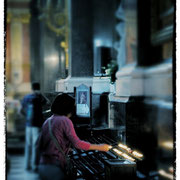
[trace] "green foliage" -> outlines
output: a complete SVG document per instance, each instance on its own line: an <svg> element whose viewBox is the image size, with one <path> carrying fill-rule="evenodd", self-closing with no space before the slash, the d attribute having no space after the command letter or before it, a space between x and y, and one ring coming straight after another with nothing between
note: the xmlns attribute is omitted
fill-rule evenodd
<svg viewBox="0 0 180 180"><path fill-rule="evenodd" d="M111 83L114 83L116 79L116 76L115 76L118 69L118 65L116 61L117 60L111 60L109 64L108 63L107 67L102 67L102 69L104 69L107 76L110 76L111 80Z"/></svg>

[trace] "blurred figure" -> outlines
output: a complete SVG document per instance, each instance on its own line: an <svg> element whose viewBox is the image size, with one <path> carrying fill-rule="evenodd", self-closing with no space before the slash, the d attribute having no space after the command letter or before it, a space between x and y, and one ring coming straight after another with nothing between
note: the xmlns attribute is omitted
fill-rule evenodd
<svg viewBox="0 0 180 180"><path fill-rule="evenodd" d="M87 98L85 94L85 92L81 92L80 97L80 104L86 104L87 102Z"/></svg>
<svg viewBox="0 0 180 180"><path fill-rule="evenodd" d="M26 139L25 146L25 169L28 170L33 169L31 170L36 171L38 166L37 145L37 140L39 136L42 125L44 121L43 117L42 108L45 104L49 104L49 100L44 96L41 94L40 89L40 85L38 82L34 82L33 84L32 82L32 87L33 93L27 95L23 98L22 103L21 113L26 117L26 135L25 141Z"/></svg>
<svg viewBox="0 0 180 180"><path fill-rule="evenodd" d="M49 180L51 179L56 180L67 179L66 172L67 161L66 160L65 155L67 155L70 150L71 145L78 149L87 150L91 150L108 151L112 146L105 144L91 144L87 142L80 140L76 133L72 122L70 119L75 112L75 102L74 98L66 94L62 94L57 96L52 104L51 108L52 116L45 121L42 127L41 146L41 155L39 169L39 173L42 180ZM59 149L53 139L51 134L50 128L52 132L60 147L61 151L57 149Z"/></svg>

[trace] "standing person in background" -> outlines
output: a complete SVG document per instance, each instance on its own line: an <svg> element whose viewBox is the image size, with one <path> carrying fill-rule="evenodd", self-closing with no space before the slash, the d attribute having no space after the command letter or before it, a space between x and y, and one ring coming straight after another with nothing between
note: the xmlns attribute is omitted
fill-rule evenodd
<svg viewBox="0 0 180 180"><path fill-rule="evenodd" d="M44 121L43 116L42 110L44 105L47 104L49 104L49 100L44 96L41 94L40 89L40 85L38 82L34 82L33 84L32 82L32 88L33 92L32 93L27 95L23 98L22 103L21 113L25 116L26 120L26 130L25 137L26 135L25 142L25 166L26 170L28 170L32 169L33 171L37 171L38 164L37 160L38 162L37 152L38 154L37 147L37 142L42 125Z"/></svg>
<svg viewBox="0 0 180 180"><path fill-rule="evenodd" d="M47 119L44 123L42 127L41 146L41 155L39 169L38 168L41 180L61 180L66 178L66 170L67 162L64 154L67 155L70 150L70 145L73 145L75 148L85 150L91 150L108 151L112 146L105 144L92 144L88 142L80 140L76 133L72 122L70 118L72 117L75 112L75 102L74 98L68 95L63 93L63 94L57 96L53 102L51 107L51 111L53 115ZM51 128L52 133L57 141L61 148L61 152L57 147L51 136L50 130Z"/></svg>

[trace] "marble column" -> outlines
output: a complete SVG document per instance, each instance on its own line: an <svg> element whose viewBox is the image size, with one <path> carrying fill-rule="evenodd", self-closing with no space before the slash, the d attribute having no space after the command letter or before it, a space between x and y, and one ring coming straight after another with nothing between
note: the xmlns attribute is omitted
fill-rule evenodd
<svg viewBox="0 0 180 180"><path fill-rule="evenodd" d="M92 62L93 57L93 53L92 34L92 1L77 0L75 1L72 0L71 3L70 24L71 24L70 28L71 30L70 35L71 47L70 52L71 68L70 75L73 77L86 77L93 76L93 60Z"/></svg>
<svg viewBox="0 0 180 180"><path fill-rule="evenodd" d="M72 1L74 0L69 0L68 3L68 8L69 15L68 13L69 27L69 51L68 49L69 55L69 69L68 67L69 72L69 76L65 79L61 79L56 81L56 91L63 91L72 92L74 91L74 87L81 85L79 84L84 84L88 86L92 86L93 68L93 54L92 33L92 1L86 1L80 0Z"/></svg>
<svg viewBox="0 0 180 180"><path fill-rule="evenodd" d="M29 23L30 15L28 11L29 10L26 10L22 12L17 11L17 9L14 9L14 11L9 10L7 14L8 32L8 39L7 44L9 48L7 52L8 52L8 58L7 69L9 69L9 76L7 83L7 91L9 95L25 93L29 92L31 88L30 86L29 79L30 64L29 39Z"/></svg>
<svg viewBox="0 0 180 180"><path fill-rule="evenodd" d="M22 61L23 63L22 52L22 26L21 22L12 22L11 25L11 29L10 27L11 33L11 55L12 59L11 60L11 64L13 68L12 67L11 75L12 83L15 85L20 85L18 84L22 83L23 78L22 74L23 76Z"/></svg>

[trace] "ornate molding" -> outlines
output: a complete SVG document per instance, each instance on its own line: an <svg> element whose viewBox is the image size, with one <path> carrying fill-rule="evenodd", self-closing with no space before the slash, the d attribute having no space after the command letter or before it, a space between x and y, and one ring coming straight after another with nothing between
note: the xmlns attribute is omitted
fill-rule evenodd
<svg viewBox="0 0 180 180"><path fill-rule="evenodd" d="M65 22L66 24L65 20L66 22L66 17L64 13L55 13L52 17L53 17L54 23L54 25L51 17L50 14L47 18L47 19L46 23L49 29L54 32L59 36L60 35L64 36L64 35L66 31Z"/></svg>
<svg viewBox="0 0 180 180"><path fill-rule="evenodd" d="M14 14L10 12L8 12L7 15L7 23L14 22L20 22L24 24L29 24L31 16L30 13L15 14Z"/></svg>
<svg viewBox="0 0 180 180"><path fill-rule="evenodd" d="M137 96L142 96L158 98L166 99L167 98L172 97L173 91L172 70L172 63L163 63L158 65L157 65L146 68L142 67L138 67L134 65L127 67L122 68L121 70L116 73L117 78L116 83L116 96L122 97Z"/></svg>
<svg viewBox="0 0 180 180"><path fill-rule="evenodd" d="M54 10L50 5L47 7L43 8L39 8L41 12L41 15L39 17L40 20L44 21L47 26L51 31L55 32L57 36L65 36L66 32L66 28L67 16L65 12L63 11L59 12L58 10Z"/></svg>
<svg viewBox="0 0 180 180"><path fill-rule="evenodd" d="M38 7L40 12L38 19L44 22L44 23L50 31L51 31L57 35L55 36L60 36L62 39L60 43L60 47L64 49L65 55L66 69L68 69L69 64L68 57L68 12L67 7L68 7L67 2L66 0L65 7L61 7L58 0L55 8L53 7L52 2L48 1L46 5L43 7L41 7L39 3Z"/></svg>
<svg viewBox="0 0 180 180"><path fill-rule="evenodd" d="M64 92L73 93L74 91L74 87L76 87L82 84L84 84L89 87L92 87L92 93L99 94L103 93L104 92L109 92L110 90L110 79L107 77L100 78L98 77L73 77L69 76L65 79L61 79L56 81L56 85L55 90L57 92Z"/></svg>

